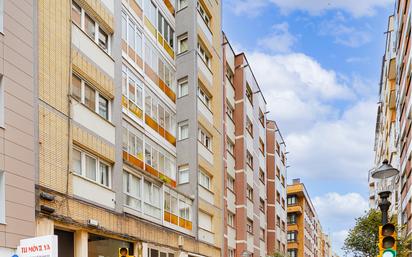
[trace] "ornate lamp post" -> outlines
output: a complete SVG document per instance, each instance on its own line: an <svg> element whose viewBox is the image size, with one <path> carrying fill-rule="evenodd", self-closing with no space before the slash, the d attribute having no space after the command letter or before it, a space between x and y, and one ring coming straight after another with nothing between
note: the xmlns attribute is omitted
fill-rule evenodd
<svg viewBox="0 0 412 257"><path fill-rule="evenodd" d="M384 160L381 166L379 167L371 174L372 178L378 179L383 183L385 183L387 179L395 176L399 174L399 170L393 167L389 164L388 160ZM382 213L382 225L384 225L388 223L388 211L391 204L391 203L388 199L391 193L390 189L384 187L382 191L378 193L380 197L381 200L379 204L379 207Z"/></svg>

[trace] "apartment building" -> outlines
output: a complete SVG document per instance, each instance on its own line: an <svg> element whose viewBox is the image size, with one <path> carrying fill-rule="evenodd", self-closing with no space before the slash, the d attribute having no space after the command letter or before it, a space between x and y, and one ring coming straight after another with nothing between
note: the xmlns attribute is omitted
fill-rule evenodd
<svg viewBox="0 0 412 257"><path fill-rule="evenodd" d="M267 250L268 254L272 254L276 252L287 254L287 208L286 204L287 194L286 182L287 178L286 167L286 145L279 128L276 122L268 119L266 131L267 151L267 229Z"/></svg>
<svg viewBox="0 0 412 257"><path fill-rule="evenodd" d="M12 256L21 239L35 236L35 192L34 188L35 180L35 122L34 117L35 113L34 86L35 75L34 68L34 27L32 22L34 14L34 7L31 1L23 1L1 0L0 6L0 130L0 256Z"/></svg>
<svg viewBox="0 0 412 257"><path fill-rule="evenodd" d="M379 167L385 159L394 167L399 169L398 141L399 137L398 128L399 125L396 118L396 58L395 47L396 33L394 28L395 24L395 16L393 15L388 18L388 26L386 36L386 42L385 53L382 60L382 65L379 92L379 99L376 124L374 149L375 153L374 167ZM378 208L379 197L378 194L383 188L389 186L393 192L390 201L393 203L390 208L390 213L396 216L399 196L399 178L395 177L384 183L371 177L371 173L375 170L371 169L369 172L369 204L371 208Z"/></svg>
<svg viewBox="0 0 412 257"><path fill-rule="evenodd" d="M332 257L331 241L329 235L322 233L321 242L321 249L320 256L325 257Z"/></svg>
<svg viewBox="0 0 412 257"><path fill-rule="evenodd" d="M289 257L313 257L322 256L322 241L323 233L320 222L304 184L298 179L294 179L292 184L287 186L287 221L288 225L287 229L288 253Z"/></svg>
<svg viewBox="0 0 412 257"><path fill-rule="evenodd" d="M406 225L408 235L412 229L411 200L412 202L411 189L412 179L410 175L411 169L412 135L411 137L412 104L410 91L411 81L411 60L410 55L411 15L410 0L397 0L395 6L395 13L394 24L396 37L395 41L396 57L393 65L396 81L396 119L398 124L399 146L398 144L399 159L400 181L399 180L400 199L398 211L398 219L402 225Z"/></svg>
<svg viewBox="0 0 412 257"><path fill-rule="evenodd" d="M224 194L225 204L225 251L229 257L242 257L245 252L252 256L264 256L278 252L286 253L286 162L285 143L275 122L267 120L266 102L247 59L244 53L236 54L233 50L227 38L224 34L223 46L224 80L224 108L226 112L224 120L225 150L224 158L225 166L225 190Z"/></svg>
<svg viewBox="0 0 412 257"><path fill-rule="evenodd" d="M37 83L38 119L38 136L36 144L39 158L37 193L36 236L54 234L59 236L59 257L116 256L120 247L128 248L130 255L158 257L191 256L221 256L223 219L223 189L222 132L223 126L222 111L221 19L221 1L125 0L121 1L109 0L41 0L36 2L38 39L38 77Z"/></svg>

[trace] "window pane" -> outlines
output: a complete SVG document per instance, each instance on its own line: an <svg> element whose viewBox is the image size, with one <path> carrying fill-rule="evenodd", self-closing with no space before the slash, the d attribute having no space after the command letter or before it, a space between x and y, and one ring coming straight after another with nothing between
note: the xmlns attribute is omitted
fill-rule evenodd
<svg viewBox="0 0 412 257"><path fill-rule="evenodd" d="M134 50L135 44L135 31L134 24L130 23L129 24L129 29L128 38L128 42L129 46L133 48Z"/></svg>
<svg viewBox="0 0 412 257"><path fill-rule="evenodd" d="M108 109L109 107L108 100L103 97L100 94L99 97L99 115L106 119L108 119Z"/></svg>
<svg viewBox="0 0 412 257"><path fill-rule="evenodd" d="M86 84L85 85L85 100L84 104L93 111L95 111L95 91L91 87Z"/></svg>
<svg viewBox="0 0 412 257"><path fill-rule="evenodd" d="M72 93L73 97L79 101L81 101L81 79L75 75L73 73L72 78Z"/></svg>
<svg viewBox="0 0 412 257"><path fill-rule="evenodd" d="M109 175L109 166L102 163L100 163L100 182L101 184L106 186L109 187L109 180L110 182Z"/></svg>
<svg viewBox="0 0 412 257"><path fill-rule="evenodd" d="M108 49L108 36L103 30L99 28L99 34L98 43L101 48L105 51L109 50Z"/></svg>
<svg viewBox="0 0 412 257"><path fill-rule="evenodd" d="M93 42L95 39L95 23L88 14L85 14L85 31L88 36L92 38Z"/></svg>
<svg viewBox="0 0 412 257"><path fill-rule="evenodd" d="M122 39L126 41L127 43L127 18L124 14L123 12L122 15Z"/></svg>
<svg viewBox="0 0 412 257"><path fill-rule="evenodd" d="M80 27L81 27L81 10L80 6L78 6L73 0L72 3L72 21L77 25Z"/></svg>
<svg viewBox="0 0 412 257"><path fill-rule="evenodd" d="M72 155L73 153L72 162L72 168L75 173L80 174L81 174L81 152L75 149L73 149Z"/></svg>
<svg viewBox="0 0 412 257"><path fill-rule="evenodd" d="M86 177L92 180L96 181L96 159L93 158L86 155Z"/></svg>

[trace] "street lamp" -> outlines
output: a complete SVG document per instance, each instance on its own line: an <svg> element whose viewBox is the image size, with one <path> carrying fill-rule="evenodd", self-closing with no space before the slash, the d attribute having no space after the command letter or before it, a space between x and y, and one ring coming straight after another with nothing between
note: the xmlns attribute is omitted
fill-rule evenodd
<svg viewBox="0 0 412 257"><path fill-rule="evenodd" d="M371 173L372 178L381 180L383 184L388 178L389 178L393 177L399 174L399 170L393 167L389 164L388 160L385 159L380 167L379 167L374 171ZM379 204L379 207L382 213L382 225L384 225L388 223L388 211L391 204L391 203L388 199L391 193L388 188L382 190L384 191L382 191L378 193L380 197L381 200Z"/></svg>

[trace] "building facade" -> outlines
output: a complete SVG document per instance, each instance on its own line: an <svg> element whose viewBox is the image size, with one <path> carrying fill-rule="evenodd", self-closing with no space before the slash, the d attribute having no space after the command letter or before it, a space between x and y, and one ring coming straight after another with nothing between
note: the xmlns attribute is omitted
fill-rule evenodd
<svg viewBox="0 0 412 257"><path fill-rule="evenodd" d="M226 113L224 120L225 124L224 134L225 138L224 146L225 150L224 160L225 164L225 225L225 251L229 257L241 257L244 252L258 256L264 256L278 252L286 253L286 189L285 185L286 177L286 169L285 144L276 123L267 119L267 110L266 102L247 59L244 53L236 54L233 50L226 36L224 35L223 48L224 56L223 60L224 66L224 105Z"/></svg>
<svg viewBox="0 0 412 257"><path fill-rule="evenodd" d="M222 133L221 86L220 38L221 32L221 1L122 0L78 0L68 1L42 0L37 2L38 24L38 132L39 172L37 184L37 236L55 234L59 236L59 256L78 257L116 256L120 247L127 247L131 256L220 256L223 242L222 189L223 164L221 158L223 144L220 137Z"/></svg>
<svg viewBox="0 0 412 257"><path fill-rule="evenodd" d="M379 91L379 103L377 113L375 136L375 143L374 148L375 154L374 167L379 167L385 159L394 167L399 169L399 160L398 149L399 135L398 130L399 124L396 118L396 58L395 47L396 33L394 29L395 23L395 16L391 15L388 20L388 26L386 34L386 44L385 53L383 57L382 64L381 77ZM390 186L392 192L390 201L393 203L390 208L390 213L396 216L399 196L399 178L395 177L384 183L371 177L371 173L375 170L371 169L369 172L369 198L370 208L377 209L379 198L378 193L383 190L383 187Z"/></svg>
<svg viewBox="0 0 412 257"><path fill-rule="evenodd" d="M390 201L392 202L391 209L391 214L397 216L399 225L406 226L405 234L410 234L412 230L412 217L411 213L412 189L411 167L412 139L411 133L412 105L410 90L411 84L411 60L410 56L411 12L410 0L397 0L395 3L394 14L389 17L385 54L383 59L382 68L381 83L379 89L379 101L377 117L375 148L375 168L379 166L382 160L387 159L389 163L400 171L400 175L382 183L377 183L370 178L370 191L371 207L376 208L378 198L376 194L383 187L389 188L392 193Z"/></svg>
<svg viewBox="0 0 412 257"><path fill-rule="evenodd" d="M35 102L34 95L35 91L34 84L35 77L34 66L34 26L32 22L35 14L33 5L29 2L22 1L2 0L0 6L0 131L0 256L12 256L21 239L34 236L36 227L35 218L35 156Z"/></svg>
<svg viewBox="0 0 412 257"><path fill-rule="evenodd" d="M300 182L300 179L294 179L292 184L287 186L287 221L288 225L287 229L288 253L289 257L307 257L328 256L332 255L329 249L330 244L323 231L320 222L304 184Z"/></svg>

